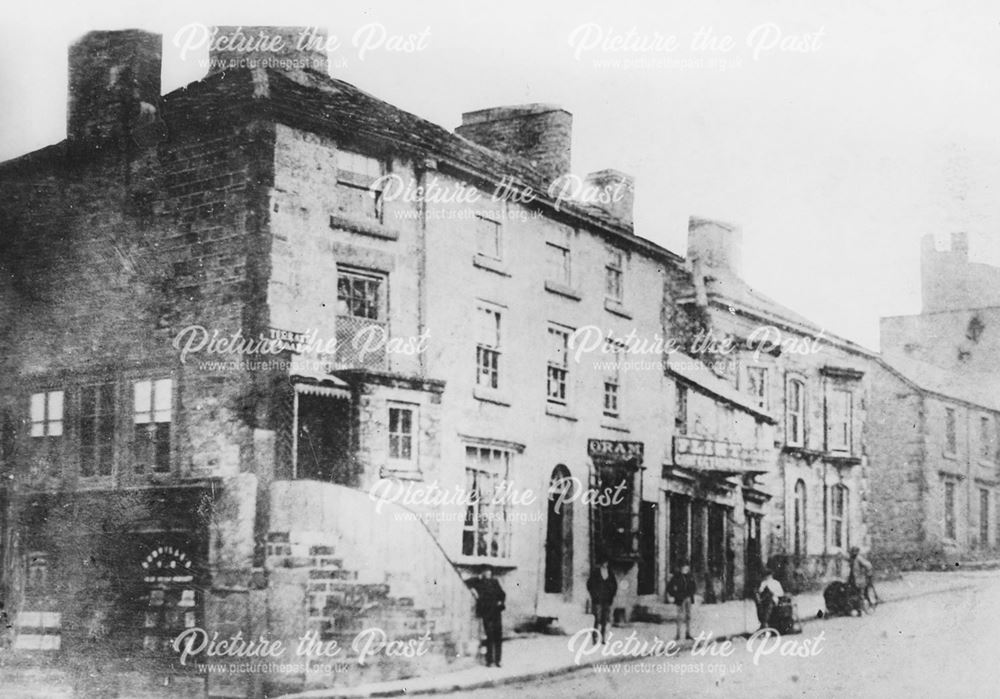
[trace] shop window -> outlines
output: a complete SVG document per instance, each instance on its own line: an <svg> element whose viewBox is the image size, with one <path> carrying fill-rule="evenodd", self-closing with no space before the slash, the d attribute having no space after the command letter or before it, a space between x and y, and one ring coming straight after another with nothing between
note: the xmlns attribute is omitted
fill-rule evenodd
<svg viewBox="0 0 1000 699"><path fill-rule="evenodd" d="M173 394L173 382L170 378L156 380L142 380L134 383L133 398L134 442L135 470L139 472L166 472L170 470L170 452Z"/></svg>
<svg viewBox="0 0 1000 699"><path fill-rule="evenodd" d="M511 526L509 498L500 497L500 488L509 481L512 453L506 449L478 446L466 446L466 492L468 499L463 530L462 555L490 559L505 559L510 557Z"/></svg>
<svg viewBox="0 0 1000 699"><path fill-rule="evenodd" d="M143 640L143 649L149 651L167 651L178 635L187 629L198 626L198 617L202 602L200 590L196 588L192 562L187 554L178 546L158 546L148 553L141 564L145 591L141 633Z"/></svg>

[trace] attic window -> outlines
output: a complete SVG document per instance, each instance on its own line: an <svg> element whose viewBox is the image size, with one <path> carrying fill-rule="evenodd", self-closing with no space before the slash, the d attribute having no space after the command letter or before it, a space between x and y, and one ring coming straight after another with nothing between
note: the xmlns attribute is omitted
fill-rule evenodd
<svg viewBox="0 0 1000 699"><path fill-rule="evenodd" d="M337 154L338 209L341 214L350 217L358 217L379 222L382 220L382 177L384 173L384 166L381 160L354 152L341 150Z"/></svg>

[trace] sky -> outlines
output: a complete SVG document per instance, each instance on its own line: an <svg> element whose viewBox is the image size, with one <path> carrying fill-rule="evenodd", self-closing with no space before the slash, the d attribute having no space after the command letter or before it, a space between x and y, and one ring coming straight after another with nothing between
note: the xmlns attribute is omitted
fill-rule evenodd
<svg viewBox="0 0 1000 699"><path fill-rule="evenodd" d="M331 54L332 74L400 107L451 129L460 124L462 112L493 106L539 102L558 104L573 114L573 172L580 174L611 167L636 176L635 232L683 255L689 215L720 219L742 227L744 278L755 287L834 333L878 349L878 317L919 312L919 254L922 235L969 232L974 258L1000 265L1000 7L996 3L918 0L850 3L728 0L689 2L508 2L483 5L455 2L285 2L254 6L246 1L56 3L8 5L0 29L0 161L64 139L68 45L89 30L138 27L164 35L163 92L199 79L206 73L206 47L183 52L177 34L190 25L290 25L323 27L340 42Z"/></svg>

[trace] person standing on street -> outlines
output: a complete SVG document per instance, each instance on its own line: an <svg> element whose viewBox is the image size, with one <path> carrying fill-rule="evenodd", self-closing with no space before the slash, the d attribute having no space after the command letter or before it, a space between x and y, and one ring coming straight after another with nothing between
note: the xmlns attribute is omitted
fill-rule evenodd
<svg viewBox="0 0 1000 699"><path fill-rule="evenodd" d="M617 581L614 575L609 569L608 561L601 561L598 567L593 570L587 584L587 588L591 598L592 609L594 616L594 625L595 643L598 638L601 643L607 643L606 629L610 618L611 610L617 591Z"/></svg>
<svg viewBox="0 0 1000 699"><path fill-rule="evenodd" d="M760 629L768 628L771 624L771 618L772 612L778 603L781 597L784 596L784 591L780 583L773 576L773 572L769 569L764 569L764 577L757 590L757 610Z"/></svg>
<svg viewBox="0 0 1000 699"><path fill-rule="evenodd" d="M502 613L505 608L505 593L500 584L493 576L493 568L486 566L481 569L480 576L470 581L469 585L476 599L476 615L482 619L486 641L486 667L494 666L501 667L502 647Z"/></svg>
<svg viewBox="0 0 1000 699"><path fill-rule="evenodd" d="M673 575L669 581L666 590L668 596L672 598L677 607L677 623L676 640L681 640L681 624L685 625L685 638L692 641L691 628L691 612L696 590L696 581L690 571L690 566L686 563L681 566L680 572Z"/></svg>
<svg viewBox="0 0 1000 699"><path fill-rule="evenodd" d="M849 570L848 583L853 589L855 593L863 596L871 607L878 603L878 596L873 583L873 566L865 557L860 555L860 549L856 546L852 546L849 551ZM859 584L863 581L864 585Z"/></svg>

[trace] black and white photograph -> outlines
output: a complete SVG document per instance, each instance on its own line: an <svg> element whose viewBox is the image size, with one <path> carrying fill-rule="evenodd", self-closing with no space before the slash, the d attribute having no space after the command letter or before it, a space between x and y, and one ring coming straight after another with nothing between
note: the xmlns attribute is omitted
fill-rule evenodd
<svg viewBox="0 0 1000 699"><path fill-rule="evenodd" d="M334 699L339 697L602 698L993 697L1000 681L1000 266L1000 5L983 0L541 2L146 2L9 3L0 26L0 697L15 699Z"/></svg>

